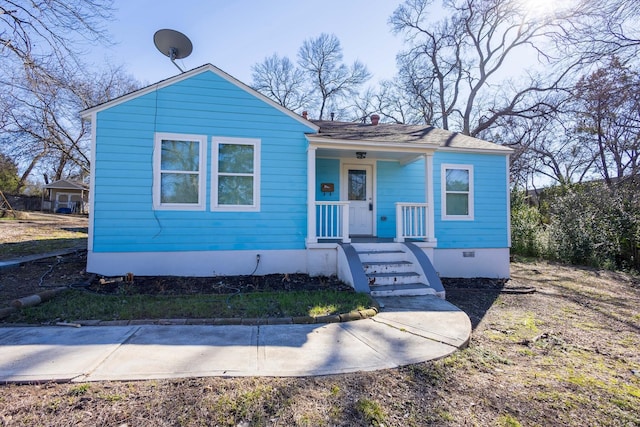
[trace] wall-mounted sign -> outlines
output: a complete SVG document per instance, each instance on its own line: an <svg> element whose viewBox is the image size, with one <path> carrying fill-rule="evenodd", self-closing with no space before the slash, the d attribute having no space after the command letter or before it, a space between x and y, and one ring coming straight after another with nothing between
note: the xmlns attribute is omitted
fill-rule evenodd
<svg viewBox="0 0 640 427"><path fill-rule="evenodd" d="M321 183L321 191L324 193L333 193L334 191L334 183Z"/></svg>

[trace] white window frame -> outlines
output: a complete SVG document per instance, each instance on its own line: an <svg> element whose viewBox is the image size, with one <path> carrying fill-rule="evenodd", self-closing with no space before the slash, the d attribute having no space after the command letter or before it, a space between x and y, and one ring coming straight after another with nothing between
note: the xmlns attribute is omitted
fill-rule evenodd
<svg viewBox="0 0 640 427"><path fill-rule="evenodd" d="M465 164L441 164L441 216L442 220L474 220L474 172L473 165ZM446 174L447 170L454 170L452 169L465 170L469 173L469 188L468 192L453 192L451 191L447 192L446 187ZM468 194L468 215L447 215L447 193L458 194Z"/></svg>
<svg viewBox="0 0 640 427"><path fill-rule="evenodd" d="M154 210L179 210L190 211L205 210L206 196L206 167L207 139L206 135L183 134L171 133L156 133L154 140L153 165L153 206ZM161 168L162 140L191 141L197 141L199 145L198 195L198 203L161 203L161 176L162 172Z"/></svg>
<svg viewBox="0 0 640 427"><path fill-rule="evenodd" d="M212 159L211 188L211 211L255 212L260 211L260 164L261 140L252 138L218 137L213 136L211 140ZM220 205L218 201L218 182L220 174L218 168L219 144L240 145L251 145L254 147L253 154L253 173L245 176L253 176L253 205Z"/></svg>

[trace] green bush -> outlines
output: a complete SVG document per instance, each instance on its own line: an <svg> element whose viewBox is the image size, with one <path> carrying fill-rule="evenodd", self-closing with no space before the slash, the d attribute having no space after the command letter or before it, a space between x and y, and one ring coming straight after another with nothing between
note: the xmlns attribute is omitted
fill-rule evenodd
<svg viewBox="0 0 640 427"><path fill-rule="evenodd" d="M591 183L571 186L566 192L558 194L549 201L549 258L575 264L588 265L600 268L616 269L639 268L638 247L640 240L640 215L636 193L630 185L610 188L601 183Z"/></svg>
<svg viewBox="0 0 640 427"><path fill-rule="evenodd" d="M640 271L639 251L640 247L640 205L638 188L630 182L617 185L611 188L602 183L575 184L571 186L553 187L542 191L540 208L528 204L524 191L513 191L511 204L512 252L517 255L539 257L573 264L584 265L610 269L633 269Z"/></svg>
<svg viewBox="0 0 640 427"><path fill-rule="evenodd" d="M511 201L511 222L512 244L512 253L519 255L531 257L541 257L546 253L545 236L545 231L542 222L542 216L537 208L528 204L525 191L513 191Z"/></svg>

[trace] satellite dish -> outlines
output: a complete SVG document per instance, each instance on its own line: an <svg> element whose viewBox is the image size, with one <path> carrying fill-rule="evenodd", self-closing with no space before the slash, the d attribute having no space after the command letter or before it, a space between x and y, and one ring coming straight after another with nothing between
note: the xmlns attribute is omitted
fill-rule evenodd
<svg viewBox="0 0 640 427"><path fill-rule="evenodd" d="M160 29L154 35L154 43L157 49L164 55L169 57L172 63L182 72L185 72L175 63L175 59L181 59L185 58L191 54L193 47L191 42L187 36L177 31L169 29Z"/></svg>

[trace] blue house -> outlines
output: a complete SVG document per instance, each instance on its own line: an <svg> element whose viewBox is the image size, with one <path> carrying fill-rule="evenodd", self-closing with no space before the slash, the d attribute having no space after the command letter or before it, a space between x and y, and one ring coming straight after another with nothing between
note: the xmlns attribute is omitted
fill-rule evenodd
<svg viewBox="0 0 640 427"><path fill-rule="evenodd" d="M509 219L509 149L496 144L427 126L379 124L376 116L366 123L313 121L289 111L212 65L205 65L81 112L92 124L91 194L87 271L109 276L142 275L214 276L282 273L335 274L358 290L375 294L445 294L438 277L509 277L510 224Z"/></svg>

